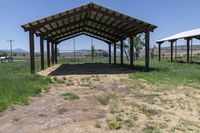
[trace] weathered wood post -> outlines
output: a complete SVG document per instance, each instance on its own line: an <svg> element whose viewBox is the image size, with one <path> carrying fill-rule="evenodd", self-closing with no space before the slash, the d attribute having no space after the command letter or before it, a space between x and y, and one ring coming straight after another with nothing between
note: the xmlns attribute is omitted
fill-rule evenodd
<svg viewBox="0 0 200 133"><path fill-rule="evenodd" d="M40 49L41 63L41 70L44 70L44 38L42 37L40 37Z"/></svg>
<svg viewBox="0 0 200 133"><path fill-rule="evenodd" d="M133 47L134 43L133 45L134 41L133 43L133 37L130 37L130 67L133 67L133 51L134 51Z"/></svg>
<svg viewBox="0 0 200 133"><path fill-rule="evenodd" d="M114 64L116 64L116 42L114 42Z"/></svg>
<svg viewBox="0 0 200 133"><path fill-rule="evenodd" d="M58 55L58 51L57 46L58 44L56 42L55 47L55 62L57 65L58 61L57 57Z"/></svg>
<svg viewBox="0 0 200 133"><path fill-rule="evenodd" d="M51 54L52 52L51 57L52 65L54 65L55 61L54 62L55 57L54 54L55 56L54 51L54 43L51 43Z"/></svg>
<svg viewBox="0 0 200 133"><path fill-rule="evenodd" d="M109 47L109 64L111 64L111 43L108 43Z"/></svg>
<svg viewBox="0 0 200 133"><path fill-rule="evenodd" d="M50 43L47 39L47 64L49 68L50 66Z"/></svg>
<svg viewBox="0 0 200 133"><path fill-rule="evenodd" d="M150 43L149 45L150 41L150 35L149 31L146 31L145 34L145 67L146 71L149 71L149 55Z"/></svg>
<svg viewBox="0 0 200 133"><path fill-rule="evenodd" d="M30 49L30 66L31 74L34 74L35 72L35 64L34 51L35 51L34 46L34 32L33 31L29 31L29 35Z"/></svg>
<svg viewBox="0 0 200 133"><path fill-rule="evenodd" d="M173 45L174 41L170 41L171 45L170 44L171 48L170 47L171 51L171 55L170 53L171 57L171 62L173 62Z"/></svg>
<svg viewBox="0 0 200 133"><path fill-rule="evenodd" d="M161 61L161 43L158 43L158 61Z"/></svg>
<svg viewBox="0 0 200 133"><path fill-rule="evenodd" d="M189 63L189 57L190 59L189 55L190 47L189 49L190 45L190 38L186 38L187 46L187 51L186 62Z"/></svg>
<svg viewBox="0 0 200 133"><path fill-rule="evenodd" d="M121 65L123 65L123 40L122 38L120 45L120 53L121 57L120 55L121 62Z"/></svg>

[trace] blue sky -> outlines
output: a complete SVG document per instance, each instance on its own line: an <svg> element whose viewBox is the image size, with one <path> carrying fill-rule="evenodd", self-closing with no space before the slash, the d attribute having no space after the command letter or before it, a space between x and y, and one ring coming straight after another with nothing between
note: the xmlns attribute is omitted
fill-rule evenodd
<svg viewBox="0 0 200 133"><path fill-rule="evenodd" d="M9 47L8 39L12 39L15 40L13 48L20 48L28 50L29 49L28 38L28 33L25 33L20 26L21 25L31 21L57 13L91 2L93 2L120 12L134 17L156 25L159 27L151 35L151 45L155 44L156 40L169 36L176 33L197 28L200 28L200 0L1 0L0 3L0 49L8 49ZM86 48L90 48L91 38L82 36L77 38L76 39L76 49L84 49L84 45ZM72 49L73 41L72 39L64 42L59 47L64 50ZM94 40L95 47L100 48L107 49L107 45L100 41ZM39 46L38 41L36 41L36 49L38 52Z"/></svg>

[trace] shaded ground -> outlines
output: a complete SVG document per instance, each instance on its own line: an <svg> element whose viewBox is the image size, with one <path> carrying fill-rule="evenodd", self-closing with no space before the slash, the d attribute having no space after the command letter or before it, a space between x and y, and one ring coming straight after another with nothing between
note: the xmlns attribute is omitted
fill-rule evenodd
<svg viewBox="0 0 200 133"><path fill-rule="evenodd" d="M69 75L80 75L97 74L127 74L133 72L133 69L131 69L127 67L122 67L117 65L109 64L64 64L60 66L59 67L59 68L54 71L53 71L48 75L52 76L56 76Z"/></svg>
<svg viewBox="0 0 200 133"><path fill-rule="evenodd" d="M200 132L200 90L191 87L175 85L160 85L150 84L143 80L130 80L127 74L102 74L98 75L94 74L88 75L77 75L59 76L52 78L53 84L49 92L44 93L39 97L31 98L31 104L24 106L13 106L0 117L0 132L4 133L15 132L23 133L23 132L58 133L77 133L82 132L97 133L108 132L127 133L140 132L144 133L155 132ZM65 100L62 94L67 92L72 93L80 97L80 99L72 100ZM45 76L56 69L60 66L55 66L39 73ZM113 120L114 125L120 124L120 129L110 129L113 127L108 123ZM59 111L64 108L67 110Z"/></svg>

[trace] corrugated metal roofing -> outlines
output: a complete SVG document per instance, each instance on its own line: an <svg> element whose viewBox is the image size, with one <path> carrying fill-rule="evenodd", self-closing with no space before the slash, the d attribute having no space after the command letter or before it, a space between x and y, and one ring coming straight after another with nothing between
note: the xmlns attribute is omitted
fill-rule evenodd
<svg viewBox="0 0 200 133"><path fill-rule="evenodd" d="M157 43L161 43L167 41L171 41L184 38L188 38L192 37L199 38L200 36L200 28L198 29L196 29L183 32L173 35L169 37L165 38L162 39L157 41Z"/></svg>

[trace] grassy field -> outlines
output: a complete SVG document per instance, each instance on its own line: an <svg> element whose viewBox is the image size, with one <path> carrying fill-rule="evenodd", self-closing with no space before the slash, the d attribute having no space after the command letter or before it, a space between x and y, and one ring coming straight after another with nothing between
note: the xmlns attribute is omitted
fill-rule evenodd
<svg viewBox="0 0 200 133"><path fill-rule="evenodd" d="M132 77L130 78L139 79L143 79L151 83L168 84L178 84L193 85L200 84L200 76L199 69L200 71L200 66L199 64L195 64L177 63L172 63L166 60L159 62L156 60L151 60L150 65L150 66L152 70L149 72L148 73L139 71L130 75ZM136 65L142 65L143 63L143 61L140 61L136 62Z"/></svg>
<svg viewBox="0 0 200 133"><path fill-rule="evenodd" d="M31 75L29 71L29 62L26 60L22 62L0 64L0 111L5 110L9 106L13 104L28 104L29 102L28 96L36 95L40 94L43 89L45 90L48 89L49 83L48 78L41 77L37 75ZM190 86L190 85L199 87L200 79L200 75L199 71L200 69L200 65L196 64L171 63L165 60L161 61L162 62L157 62L157 60L152 60L150 64L152 69L149 73L138 71L133 73L129 76L134 79L142 79L154 84L158 83L159 84L184 84ZM90 58L86 59L84 57L80 59L76 59L76 63L90 63L92 62ZM98 59L94 59L94 63L107 63L109 59L105 58ZM73 63L73 59L61 59L59 63ZM133 63L138 66L144 66L144 60L140 60ZM39 70L39 60L36 60L36 66L38 72ZM119 57L116 61L119 62ZM125 59L124 62L128 63Z"/></svg>
<svg viewBox="0 0 200 133"><path fill-rule="evenodd" d="M49 81L48 78L41 77L37 75L31 75L29 71L29 65L28 61L20 61L20 62L0 64L0 112L4 110L9 106L13 104L20 104L22 105L29 104L29 96L34 96L39 94L43 91L41 90L47 90L49 85ZM39 68L39 67L37 67L37 71ZM37 65L38 66L38 62Z"/></svg>

